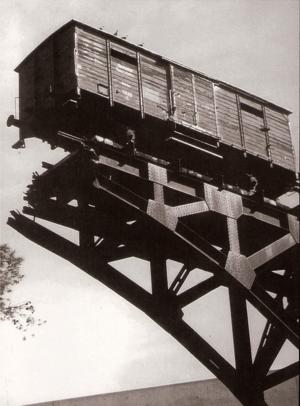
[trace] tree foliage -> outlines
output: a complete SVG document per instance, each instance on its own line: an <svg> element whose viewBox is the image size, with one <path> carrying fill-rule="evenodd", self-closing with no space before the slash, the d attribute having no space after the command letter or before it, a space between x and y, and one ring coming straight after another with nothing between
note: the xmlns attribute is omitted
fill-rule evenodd
<svg viewBox="0 0 300 406"><path fill-rule="evenodd" d="M28 327L36 322L39 326L44 322L39 319L37 320L32 316L35 310L30 301L23 302L19 304L11 304L11 300L9 299L9 295L12 291L13 286L19 283L24 277L20 272L20 267L24 258L16 256L14 251L9 248L7 244L0 245L0 321L10 320L17 329L26 331Z"/></svg>

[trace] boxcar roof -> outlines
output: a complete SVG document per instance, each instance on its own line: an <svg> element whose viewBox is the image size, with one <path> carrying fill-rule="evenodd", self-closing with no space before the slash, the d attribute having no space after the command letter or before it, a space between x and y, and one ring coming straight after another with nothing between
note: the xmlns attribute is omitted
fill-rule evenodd
<svg viewBox="0 0 300 406"><path fill-rule="evenodd" d="M192 73L195 73L199 75L203 78L208 80L218 85L226 87L229 90L233 91L262 103L267 106L277 109L286 114L290 114L293 113L289 110L255 95L222 81L209 76L197 70L179 63L173 60L141 47L126 40L104 31L88 25L79 21L73 19L58 29L48 37L31 52L15 69L16 72L18 72L24 63L46 42L60 32L71 26L81 27L89 31L106 37L129 48L140 52L145 55L154 57L159 60L171 63L173 65L178 66Z"/></svg>

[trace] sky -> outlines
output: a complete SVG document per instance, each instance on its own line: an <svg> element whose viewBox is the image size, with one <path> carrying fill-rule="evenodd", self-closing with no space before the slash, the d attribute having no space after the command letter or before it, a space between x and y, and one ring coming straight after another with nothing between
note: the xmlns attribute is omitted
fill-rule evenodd
<svg viewBox="0 0 300 406"><path fill-rule="evenodd" d="M11 299L13 304L29 300L35 305L37 318L47 320L46 325L33 327L25 333L20 332L7 322L0 324L0 405L15 406L53 400L212 378L211 373L170 336L145 315L104 286L66 261L34 244L6 225L10 210L23 210L23 195L34 171L42 172L41 161L55 163L66 155L61 151L51 151L49 145L33 139L26 142L26 149L14 150L10 146L18 140L18 129L5 127L9 114L15 114L15 98L18 94L18 75L13 70L40 42L69 20L76 19L94 27L104 26L105 32L114 33L118 28L120 36L128 34L128 40L133 43L145 42L145 48L165 56L294 111L290 118L293 140L298 160L299 120L299 0L84 0L2 0L0 7L0 83L1 89L0 112L1 208L0 243L6 243L25 259L21 269L26 278L14 289ZM230 333L230 316L226 289L221 288L184 309L184 318L232 364L233 345ZM149 265L145 262L131 259L117 263L117 268L139 282L145 289L149 289ZM249 306L250 327L254 353L265 322L261 316ZM273 367L278 368L287 365L297 357L294 347L287 343ZM170 278L179 270L180 264L168 262ZM62 234L76 242L79 236L62 229ZM201 271L195 271L193 279L187 281L190 285L203 276Z"/></svg>

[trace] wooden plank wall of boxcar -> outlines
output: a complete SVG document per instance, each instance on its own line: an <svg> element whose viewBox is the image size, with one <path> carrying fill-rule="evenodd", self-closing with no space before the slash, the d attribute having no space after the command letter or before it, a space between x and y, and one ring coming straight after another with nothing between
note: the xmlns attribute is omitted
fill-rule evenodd
<svg viewBox="0 0 300 406"><path fill-rule="evenodd" d="M270 129L268 133L269 134L269 138L271 154L273 161L277 164L291 170L295 170L295 161L293 149L290 132L289 123L287 115L278 112L270 109L269 107L265 109L266 116L266 120L267 124Z"/></svg>
<svg viewBox="0 0 300 406"><path fill-rule="evenodd" d="M106 40L98 36L95 36L79 28L76 28L76 54L77 56L76 63L78 79L78 87L89 91L90 92L103 95L108 97L109 93L108 86L107 61L106 48Z"/></svg>
<svg viewBox="0 0 300 406"><path fill-rule="evenodd" d="M216 121L215 105L214 94L214 87L212 83L196 75L193 75L195 85L194 89L196 109L196 126L214 135L214 136L218 136L217 132Z"/></svg>
<svg viewBox="0 0 300 406"><path fill-rule="evenodd" d="M244 135L244 139L245 147L246 151L264 158L268 158L268 154L267 143L266 135L263 130L264 126L264 122L262 106L255 102L239 97L239 106L236 107L240 109L240 111L242 122L242 127Z"/></svg>
<svg viewBox="0 0 300 406"><path fill-rule="evenodd" d="M110 45L110 58L112 77L112 86L113 100L136 110L140 110L140 104L139 91L138 78L137 57L136 52L129 49L118 44L111 42Z"/></svg>
<svg viewBox="0 0 300 406"><path fill-rule="evenodd" d="M215 94L216 110L218 133L219 137L227 143L241 148L242 146L241 136L240 129L240 124L237 107L236 94L232 92L222 88L215 86Z"/></svg>
<svg viewBox="0 0 300 406"><path fill-rule="evenodd" d="M174 120L179 123L184 125L197 127L198 129L211 134L217 137L215 110L213 88L213 84L197 75L181 67L172 66L171 70L173 98Z"/></svg>
<svg viewBox="0 0 300 406"><path fill-rule="evenodd" d="M167 119L169 115L169 103L167 79L167 69L166 65L161 63L155 58L141 54L140 58L141 64L142 92L143 96L144 108L145 113L163 120Z"/></svg>

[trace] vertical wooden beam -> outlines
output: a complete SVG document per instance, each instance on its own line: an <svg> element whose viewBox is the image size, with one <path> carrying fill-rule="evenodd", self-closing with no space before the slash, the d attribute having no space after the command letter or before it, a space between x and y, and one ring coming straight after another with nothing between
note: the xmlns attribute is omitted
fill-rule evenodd
<svg viewBox="0 0 300 406"><path fill-rule="evenodd" d="M138 52L136 53L137 61L137 73L138 81L139 95L139 99L141 115L142 118L145 118L144 107L143 92L142 79L141 64L140 53Z"/></svg>
<svg viewBox="0 0 300 406"><path fill-rule="evenodd" d="M241 145L244 150L246 150L245 141L245 137L243 127L242 116L240 103L240 99L238 94L236 94L236 98L237 108L239 124L240 133L241 141Z"/></svg>
<svg viewBox="0 0 300 406"><path fill-rule="evenodd" d="M174 69L173 65L169 64L169 68L170 84L169 94L170 104L170 116L175 116L176 112L176 102L174 84Z"/></svg>
<svg viewBox="0 0 300 406"><path fill-rule="evenodd" d="M106 47L107 65L108 78L109 94L110 106L112 106L114 105L113 94L112 73L111 64L111 55L110 44L110 40L107 39L106 42Z"/></svg>
<svg viewBox="0 0 300 406"><path fill-rule="evenodd" d="M272 163L272 155L270 141L269 135L269 131L266 114L265 107L266 106L262 106L263 118L264 127L263 131L265 135L266 143L266 149L268 158Z"/></svg>
<svg viewBox="0 0 300 406"><path fill-rule="evenodd" d="M197 126L198 124L198 118L197 101L196 93L195 82L195 77L193 73L192 76L192 85L193 93L194 111L194 122L193 124Z"/></svg>

